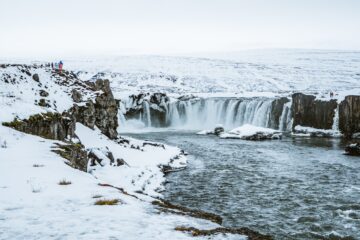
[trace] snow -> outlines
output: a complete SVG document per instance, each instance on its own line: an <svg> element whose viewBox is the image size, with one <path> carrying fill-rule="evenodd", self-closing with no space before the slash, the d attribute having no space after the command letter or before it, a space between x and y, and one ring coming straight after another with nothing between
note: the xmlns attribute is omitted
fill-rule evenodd
<svg viewBox="0 0 360 240"><path fill-rule="evenodd" d="M166 145L153 146L144 141L128 138L129 144L117 143L109 139L96 128L92 130L80 124L76 124L76 134L79 139L72 139L75 144L80 140L86 149L105 159L101 166L89 166L89 173L74 169L67 165L65 160L52 151L59 141L49 140L16 131L1 125L2 122L11 121L16 117L26 118L34 114L48 112L62 112L73 106L71 91L75 88L81 90L85 101L94 99L95 93L70 82L67 86L60 84L69 81L58 76L53 77L50 68L29 68L30 76L22 71L23 66L8 66L4 68L0 67L0 233L0 239L145 239L194 239L191 235L173 230L178 226L184 226L208 229L221 226L208 221L161 212L151 204L155 197L162 197L161 192L165 190L164 184L165 178L160 165L167 165L175 169L185 168L186 158L179 148ZM96 196L100 199L118 199L120 204L113 206L95 206ZM127 164L120 166L111 166L110 161L104 154L110 150L116 158L123 159ZM237 235L215 235L209 239L245 239ZM41 98L45 98L49 104L48 108L40 107L35 103ZM39 90L45 90L49 93L48 97L39 97ZM39 74L40 82L34 81L31 76L35 73ZM61 180L70 181L70 185L58 185ZM123 193L116 188L121 188L138 198ZM98 184L108 184L115 187L106 187Z"/></svg>
<svg viewBox="0 0 360 240"><path fill-rule="evenodd" d="M100 135L98 130L85 129L85 127L78 126L78 133L83 137L95 137L84 143L91 147L98 143L97 147L109 146L118 155L130 155L125 159L132 165L131 169L124 167L112 167L108 166L97 168L94 175L73 169L64 163L64 159L50 151L57 141L46 140L39 137L21 133L6 127L0 126L0 134L2 141L6 140L7 148L0 148L0 239L47 239L51 238L76 239L193 239L190 235L173 230L177 226L192 226L207 229L220 226L203 220L182 216L160 213L150 204L151 199L144 196L139 199L123 194L116 189L109 187L99 186L99 183L113 185L118 187L130 185L127 180L133 179L134 175L142 170L146 171L155 170L155 164L165 162L165 156L159 159L153 158L156 154L151 155L151 146L147 147L140 160L135 152L122 152L125 148L119 147L118 152L115 146L107 139ZM113 206L98 206L94 205L97 195L103 196L99 199L120 199L120 204ZM169 151L168 157L176 152L177 148L166 147ZM70 185L58 185L59 181L64 180L71 181ZM239 239L239 236L228 235L225 239ZM210 239L224 239L223 235L217 235ZM159 178L157 183L150 184L153 189L163 178ZM136 184L143 184L140 180ZM130 142L137 143L136 139ZM141 161L145 161L142 167ZM146 159L145 155L151 157ZM123 179L127 183L122 183Z"/></svg>
<svg viewBox="0 0 360 240"><path fill-rule="evenodd" d="M165 92L172 96L178 96L191 94L204 97L212 96L217 97L232 97L288 95L293 92L299 91L327 97L332 90L341 97L343 91L353 91L356 95L360 94L360 74L358 70L360 66L360 52L299 50L261 50L255 51L239 52L235 54L227 54L215 56L195 57L137 56L124 56L104 58L69 59L66 63L67 68L79 71L79 76L83 79L88 79L100 73L102 77L110 80L117 98L126 98L130 93L149 92Z"/></svg>
<svg viewBox="0 0 360 240"><path fill-rule="evenodd" d="M74 104L70 94L73 87L63 86L58 83L58 78L52 76L50 68L30 68L29 71L31 75L35 74L39 74L39 82L34 81L32 77L21 71L25 67L15 66L11 66L4 68L0 68L0 103L1 109L0 122L12 121L15 117L19 117L20 119L27 118L31 115L47 112L62 112L69 109ZM36 104L41 98L46 99L50 106L49 108L42 107ZM92 97L90 93L84 89L82 89L84 100ZM45 97L41 97L39 93L41 89L49 93L49 96ZM4 82L7 77L9 82Z"/></svg>
<svg viewBox="0 0 360 240"><path fill-rule="evenodd" d="M89 166L89 173L76 170L65 164L66 160L51 151L57 142L18 132L0 125L0 239L47 239L51 238L70 239L193 239L190 235L174 231L175 226L190 226L206 229L220 226L204 220L170 214L161 213L150 203L156 197L162 197L161 192L165 190L164 184L165 178L161 170L161 165L168 165L174 168L182 168L186 166L186 158L179 148L166 145L160 146L144 145L144 141L128 138L129 144L120 144L104 136L96 127L94 130L77 123L76 134L86 149L105 159L101 166ZM116 99L127 99L129 95L145 92L166 92L173 102L176 98L184 95L204 98L217 97L261 97L274 98L280 96L288 96L294 92L302 92L316 95L318 99L329 100L329 91L335 91L335 98L339 103L347 94L360 95L360 52L320 51L288 51L270 51L211 57L128 56L90 59L65 59L65 69L74 70L82 80L93 80L97 77L109 79ZM61 112L69 109L74 104L71 95L72 85L62 86L49 68L29 68L31 75L38 73L41 82L35 81L21 70L21 66L11 66L4 68L0 67L0 122L11 121L16 117L26 118L33 114L51 111ZM220 135L221 138L244 138L260 133L277 135L278 131L272 129L245 124ZM337 129L327 130L296 126L295 130L307 135L322 133L326 135L337 136ZM94 206L95 195L101 195L101 199L119 199L120 203L115 206ZM112 166L105 153L111 151L116 159L123 159L127 164L120 166ZM239 239L239 236L217 235L212 237L198 239ZM122 188L138 198L124 194L115 188L100 186L99 183ZM41 98L45 98L51 107L45 108L35 104ZM94 94L81 89L86 100L93 99ZM46 97L39 97L39 90L45 90L50 94ZM57 184L62 180L72 181L70 185L64 186ZM210 134L213 130L205 130L197 134ZM15 83L5 83L6 77L10 81Z"/></svg>
<svg viewBox="0 0 360 240"><path fill-rule="evenodd" d="M302 136L306 137L315 136L337 137L341 137L342 135L339 130L331 129L320 129L309 127L297 125L296 127L295 125L295 132L291 134L295 136Z"/></svg>
<svg viewBox="0 0 360 240"><path fill-rule="evenodd" d="M220 137L221 138L237 138L241 139L255 135L259 133L270 135L271 134L275 134L280 132L278 131L273 129L261 127L256 126L248 124L244 124L244 125L237 128L233 129L226 133L221 134Z"/></svg>
<svg viewBox="0 0 360 240"><path fill-rule="evenodd" d="M133 192L137 191L141 191L151 196L157 197L162 195L157 192L165 190L162 184L165 180L164 176L159 167L161 165L168 165L170 160L180 155L179 158L169 165L174 168L181 168L186 166L186 159L179 148L170 146L164 145L165 149L161 147L156 147L149 145L142 147L144 142L136 139L128 138L126 139L130 141L129 145L120 145L109 139L101 133L98 129L92 130L77 122L76 129L76 134L84 146L88 149L96 148L99 149L107 149L113 153L115 159L124 159L129 166L115 167L108 165L94 169L92 172L97 178L104 179L115 184L115 185ZM129 147L130 145L139 146L143 151Z"/></svg>
<svg viewBox="0 0 360 240"><path fill-rule="evenodd" d="M198 135L205 135L214 134L214 130L203 130L196 133Z"/></svg>

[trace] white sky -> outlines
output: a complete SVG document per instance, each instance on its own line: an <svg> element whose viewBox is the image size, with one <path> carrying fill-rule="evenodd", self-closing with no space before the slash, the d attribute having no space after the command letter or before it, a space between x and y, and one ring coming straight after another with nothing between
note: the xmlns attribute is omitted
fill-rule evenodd
<svg viewBox="0 0 360 240"><path fill-rule="evenodd" d="M40 56L90 54L183 54L201 52L235 51L256 48L304 48L360 50L360 0L126 0L0 0L0 56Z"/></svg>

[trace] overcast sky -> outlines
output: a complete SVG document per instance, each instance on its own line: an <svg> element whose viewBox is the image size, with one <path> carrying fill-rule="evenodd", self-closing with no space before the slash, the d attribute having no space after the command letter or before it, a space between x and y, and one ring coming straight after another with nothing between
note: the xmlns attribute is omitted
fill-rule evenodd
<svg viewBox="0 0 360 240"><path fill-rule="evenodd" d="M96 54L183 54L201 52L235 51L256 48L303 48L360 50L360 0L125 0L0 0L0 56L20 56Z"/></svg>

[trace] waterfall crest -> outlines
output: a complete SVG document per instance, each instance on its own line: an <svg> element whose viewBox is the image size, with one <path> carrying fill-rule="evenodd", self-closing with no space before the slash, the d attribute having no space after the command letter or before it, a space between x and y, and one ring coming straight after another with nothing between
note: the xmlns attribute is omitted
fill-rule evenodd
<svg viewBox="0 0 360 240"><path fill-rule="evenodd" d="M141 101L141 104L127 112L123 109L129 109L128 107L131 101L126 102L122 105L119 118L124 127L129 127L129 121L133 124L136 119L136 127L166 127L174 129L196 130L213 129L216 125L221 124L226 129L232 129L247 124L263 127L279 129L284 131L288 130L291 119L291 102L283 103L278 110L273 103L274 99L266 98L207 98L205 99L190 99L181 101L169 102L165 103L161 101L162 108L154 104L150 104L147 100ZM125 117L127 119L124 124Z"/></svg>
<svg viewBox="0 0 360 240"><path fill-rule="evenodd" d="M173 128L196 129L211 129L219 123L228 129L234 128L246 124L250 124L258 126L269 127L269 120L271 116L271 107L272 99L201 99L199 100L180 101L169 104L168 108L169 110L166 119L167 125Z"/></svg>

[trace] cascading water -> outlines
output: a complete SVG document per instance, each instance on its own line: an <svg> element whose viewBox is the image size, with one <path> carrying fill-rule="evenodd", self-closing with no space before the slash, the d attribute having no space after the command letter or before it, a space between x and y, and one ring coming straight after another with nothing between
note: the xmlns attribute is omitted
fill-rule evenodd
<svg viewBox="0 0 360 240"><path fill-rule="evenodd" d="M293 120L291 114L291 108L292 102L288 102L284 104L283 109L279 122L279 130L284 131L291 131L292 121Z"/></svg>
<svg viewBox="0 0 360 240"><path fill-rule="evenodd" d="M271 113L271 107L272 99L214 99L206 99L185 101L181 101L169 104L169 110L167 116L167 124L173 128L198 129L202 129L206 128L211 129L217 124L221 124L228 129L240 126L244 124L250 124L258 126L269 127L269 121Z"/></svg>
<svg viewBox="0 0 360 240"><path fill-rule="evenodd" d="M151 119L150 106L148 102L146 101L143 102L144 113L145 123L147 127L151 127Z"/></svg>
<svg viewBox="0 0 360 240"><path fill-rule="evenodd" d="M337 109L336 107L333 121L332 130L337 131L335 132L339 132L339 106L337 106Z"/></svg>
<svg viewBox="0 0 360 240"><path fill-rule="evenodd" d="M156 120L156 112L146 100L142 102L142 109L138 114L136 118L132 117L122 126L129 126L128 122L137 119L137 126L141 125L148 127L167 127L175 129L201 130L206 129L212 129L219 124L223 125L225 129L232 129L247 124L264 127L274 127L284 131L288 129L289 124L291 120L291 103L284 104L282 115L279 119L279 126L271 126L272 118L275 118L272 113L272 104L275 99L265 98L208 98L206 99L193 99L182 101L171 102L164 105L164 120L160 126L158 120Z"/></svg>

